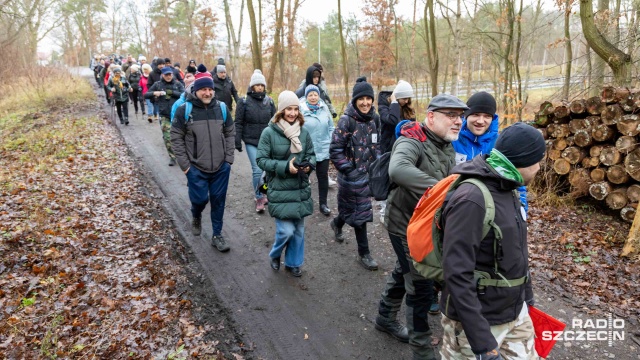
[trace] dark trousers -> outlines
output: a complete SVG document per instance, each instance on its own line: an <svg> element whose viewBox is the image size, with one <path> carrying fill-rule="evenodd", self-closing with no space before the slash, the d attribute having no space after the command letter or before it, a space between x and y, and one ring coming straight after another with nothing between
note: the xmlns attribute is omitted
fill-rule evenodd
<svg viewBox="0 0 640 360"><path fill-rule="evenodd" d="M103 88L105 92L105 96L107 100L108 104L109 103L110 105L111 101L110 91L106 85L103 85Z"/></svg>
<svg viewBox="0 0 640 360"><path fill-rule="evenodd" d="M354 227L359 255L363 256L370 253L369 249L368 244L367 230L366 223L365 223L358 227ZM338 228L342 228L345 224L345 222L342 218L340 214L333 220L335 224Z"/></svg>
<svg viewBox="0 0 640 360"><path fill-rule="evenodd" d="M327 159L316 163L316 176L318 181L319 203L320 205L327 204L327 198L329 185L328 181L329 159Z"/></svg>
<svg viewBox="0 0 640 360"><path fill-rule="evenodd" d="M189 196L192 205L191 209L193 217L200 217L208 202L211 201L211 219L213 230L213 235L217 236L221 235L223 224L223 218L230 172L231 168L230 163L224 162L218 171L213 173L209 173L201 171L192 165L186 175L188 180Z"/></svg>
<svg viewBox="0 0 640 360"><path fill-rule="evenodd" d="M135 89L131 92L129 92L129 96L131 101L133 102L134 107L136 114L138 111L138 102L140 102L140 106L143 113L144 113L144 101L141 99L140 90L135 90Z"/></svg>
<svg viewBox="0 0 640 360"><path fill-rule="evenodd" d="M121 102L117 101L114 103L116 104L117 114L121 122L125 121L128 122L128 101Z"/></svg>
<svg viewBox="0 0 640 360"><path fill-rule="evenodd" d="M396 267L388 277L386 286L381 296L379 307L379 315L386 318L394 317L400 307L406 294L406 319L409 332L409 343L414 354L414 359L435 359L431 345L431 332L428 322L428 312L433 300L433 281L426 279L416 271L410 257L406 238L388 234L397 257Z"/></svg>

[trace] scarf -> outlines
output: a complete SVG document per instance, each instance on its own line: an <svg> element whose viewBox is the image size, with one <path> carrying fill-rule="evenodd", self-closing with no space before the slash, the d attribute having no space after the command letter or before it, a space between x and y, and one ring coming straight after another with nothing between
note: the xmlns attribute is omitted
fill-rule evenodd
<svg viewBox="0 0 640 360"><path fill-rule="evenodd" d="M307 105L310 111L312 111L314 113L320 108L319 103L315 104L316 105L310 104L307 100Z"/></svg>
<svg viewBox="0 0 640 360"><path fill-rule="evenodd" d="M291 141L290 150L292 154L296 154L302 152L302 145L299 139L300 131L301 130L300 123L297 121L290 125L285 119L280 119L277 124L280 129L283 130L285 136Z"/></svg>
<svg viewBox="0 0 640 360"><path fill-rule="evenodd" d="M121 78L119 75L114 75L114 77L112 79L113 84L118 88L120 89L124 88L123 87L121 80L120 82Z"/></svg>
<svg viewBox="0 0 640 360"><path fill-rule="evenodd" d="M510 161L500 152L494 148L491 152L489 157L485 161L493 168L502 176L506 178L523 184L524 181L520 173Z"/></svg>

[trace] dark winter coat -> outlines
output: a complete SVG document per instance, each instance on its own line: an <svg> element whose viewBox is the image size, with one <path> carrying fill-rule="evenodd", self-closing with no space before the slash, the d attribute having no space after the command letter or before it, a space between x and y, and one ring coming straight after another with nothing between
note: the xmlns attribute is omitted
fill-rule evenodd
<svg viewBox="0 0 640 360"><path fill-rule="evenodd" d="M306 78L304 84L297 89L295 93L298 98L305 98L305 90L308 85L313 84L313 71L320 71L316 67L312 66L307 69ZM335 109L332 106L331 99L326 91L326 87L319 85L315 85L319 88L320 93L320 97L327 105L332 113L335 113Z"/></svg>
<svg viewBox="0 0 640 360"><path fill-rule="evenodd" d="M307 161L315 166L316 162L312 141L309 133L302 125L299 138L302 145L302 152L293 155L289 151L291 143L277 124L270 122L268 127L263 131L259 142L256 160L259 167L268 173L269 177L267 196L269 200L268 209L271 216L278 219L295 220L301 219L313 213L313 203L308 176L304 179L298 174L291 174L288 170L290 158L296 157L295 162L302 162Z"/></svg>
<svg viewBox="0 0 640 360"><path fill-rule="evenodd" d="M115 88L115 91L112 91L112 95L116 102L120 103L129 101L129 91L130 85L125 77L121 77L120 80L123 87L115 86L113 77L111 77L108 82L107 87L110 92L112 88Z"/></svg>
<svg viewBox="0 0 640 360"><path fill-rule="evenodd" d="M140 80L142 76L140 72L138 71L134 73L130 73L127 78L130 84L132 89L135 91L137 91L141 89L140 84Z"/></svg>
<svg viewBox="0 0 640 360"><path fill-rule="evenodd" d="M153 84L162 80L162 77L161 70L156 67L150 72L147 83L147 88L150 89Z"/></svg>
<svg viewBox="0 0 640 360"><path fill-rule="evenodd" d="M225 161L231 165L234 161L234 152L235 128L233 120L230 115L225 122L219 101L213 100L208 106L194 96L188 94L188 99L193 105L189 121L185 121L185 105L180 105L176 111L174 120L171 127L171 143L178 163L183 171L192 166L206 173L212 173L218 171Z"/></svg>
<svg viewBox="0 0 640 360"><path fill-rule="evenodd" d="M220 101L224 102L229 110L233 110L233 101L234 99L237 105L240 99L234 84L228 77L224 79L218 78L217 74L212 74L214 84L215 98Z"/></svg>
<svg viewBox="0 0 640 360"><path fill-rule="evenodd" d="M242 140L247 144L252 145L257 147L263 130L268 126L269 122L276 113L275 105L272 99L264 92L258 93L254 92L249 89L246 96L240 99L237 104L238 105L235 113L236 135L235 145L236 149L240 149Z"/></svg>
<svg viewBox="0 0 640 360"><path fill-rule="evenodd" d="M159 107L159 115L166 118L170 118L171 114L171 109L176 100L177 100L184 91L184 86L180 82L173 78L170 83L163 80L154 83L144 95L144 99L154 99L154 104ZM165 91L167 95L155 97L153 93L156 91Z"/></svg>
<svg viewBox="0 0 640 360"><path fill-rule="evenodd" d="M369 165L381 154L377 140L379 136L378 129L379 119L373 106L366 116L361 115L350 102L343 116L341 116L335 129L330 147L330 159L338 171L338 206L339 212L347 224L356 227L373 220L368 173Z"/></svg>
<svg viewBox="0 0 640 360"><path fill-rule="evenodd" d="M401 107L398 102L389 103L389 97L392 93L388 91L378 93L378 110L381 122L381 135L380 144L381 152L383 153L391 151L396 140L395 133L396 127L401 120L410 120L415 121L415 118L409 119L403 119Z"/></svg>
<svg viewBox="0 0 640 360"><path fill-rule="evenodd" d="M409 221L413 214L413 210L426 189L434 185L440 180L449 175L455 164L455 152L452 145L428 130L424 125L419 125L424 135L424 142L406 133L397 139L393 147L389 165L389 176L391 181L398 186L390 191L387 201L387 206L385 214L385 226L389 233L406 239L406 232ZM420 167L416 167L419 162Z"/></svg>
<svg viewBox="0 0 640 360"><path fill-rule="evenodd" d="M478 293L473 273L475 269L490 273L494 279L499 279L494 270L494 234L491 230L486 238L482 238L483 219L485 211L485 203L480 190L472 184L462 184L451 197L443 212L444 235L443 240L443 264L445 285L441 297L440 306L444 315L456 321L460 321L474 353L485 353L497 347L496 341L490 330L490 326L504 324L515 320L520 312L525 301L534 299L530 281L520 286L508 287L486 287L483 295ZM499 255L498 263L499 271L506 279L516 279L529 274L526 221L522 217L521 208L517 189L521 184L502 176L486 163L486 155L460 164L453 169L453 173L480 178L487 185L495 204L495 223L500 227L503 237L498 249Z"/></svg>

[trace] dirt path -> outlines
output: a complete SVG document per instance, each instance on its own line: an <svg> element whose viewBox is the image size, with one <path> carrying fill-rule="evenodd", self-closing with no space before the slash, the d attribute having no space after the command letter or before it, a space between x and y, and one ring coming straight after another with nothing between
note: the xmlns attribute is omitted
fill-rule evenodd
<svg viewBox="0 0 640 360"><path fill-rule="evenodd" d="M277 273L270 269L268 253L274 237L274 220L267 214L258 215L254 213L250 166L245 152L237 153L232 169L226 208L223 234L232 247L229 253L221 254L210 246L211 228L209 217L203 215L203 234L199 238L190 234L190 209L185 177L178 167L169 167L167 154L162 141L160 128L157 123L149 124L140 113L137 118L132 114L129 127L117 125L144 173L157 184L161 199L190 253L198 262L204 280L193 284L211 284L211 288L201 288L202 293L212 292L235 321L234 328L245 340L245 358L276 359L411 359L411 352L407 344L402 344L373 328L379 297L387 275L393 269L395 257L384 228L377 220L368 226L372 256L381 264L378 272L366 271L357 264L355 236L352 230L347 230L345 244L334 242L329 225L330 218L316 212L306 219L305 261L302 278L293 278L282 270ZM606 342L558 343L554 349L552 359L584 359L608 357L622 359L640 359L639 348L628 333L625 341L616 343L616 347L607 347ZM574 316L591 317L583 313L577 313L561 298L553 296L538 297L538 305L568 322ZM336 189L329 189L329 206L336 212ZM440 335L439 316L429 316L436 335ZM108 115L108 109L102 91L96 91Z"/></svg>

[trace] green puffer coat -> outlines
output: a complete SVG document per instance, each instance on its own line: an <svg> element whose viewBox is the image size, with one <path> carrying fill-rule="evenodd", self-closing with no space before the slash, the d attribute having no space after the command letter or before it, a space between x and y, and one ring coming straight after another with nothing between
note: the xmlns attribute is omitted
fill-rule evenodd
<svg viewBox="0 0 640 360"><path fill-rule="evenodd" d="M290 148L290 140L286 138L283 132L276 124L271 121L268 127L263 130L259 141L256 160L259 167L267 173L269 178L267 195L269 200L268 209L271 216L279 219L294 220L301 219L313 213L313 201L311 195L311 190L308 178L301 180L299 176L288 173L289 160L294 157L297 163L307 161L315 166L316 162L313 144L310 133L302 126L299 138L303 149L299 154L286 154Z"/></svg>

